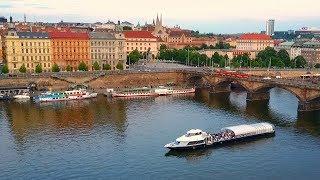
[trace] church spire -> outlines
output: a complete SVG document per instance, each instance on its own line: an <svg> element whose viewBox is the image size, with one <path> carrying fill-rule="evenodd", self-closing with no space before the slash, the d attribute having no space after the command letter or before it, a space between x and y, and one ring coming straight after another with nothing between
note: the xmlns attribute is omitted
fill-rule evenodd
<svg viewBox="0 0 320 180"><path fill-rule="evenodd" d="M158 13L157 15L156 22L156 26L160 25L158 24L160 23Z"/></svg>

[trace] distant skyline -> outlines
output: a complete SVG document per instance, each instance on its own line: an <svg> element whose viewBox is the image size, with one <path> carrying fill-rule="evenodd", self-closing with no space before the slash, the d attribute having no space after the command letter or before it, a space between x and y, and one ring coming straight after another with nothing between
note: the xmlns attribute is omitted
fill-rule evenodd
<svg viewBox="0 0 320 180"><path fill-rule="evenodd" d="M318 10L320 2L313 0L270 0L266 1L252 0L240 0L242 1L228 0L221 1L215 0L178 0L174 1L164 0L155 3L148 0L138 0L134 1L128 0L119 0L115 1L107 0L67 0L1 0L0 7L0 15L8 18L11 14L15 20L22 21L25 13L28 21L54 22L58 22L62 20L66 22L105 22L109 20L116 22L117 20L143 24L146 22L151 23L153 18L158 14L162 14L164 25L169 26L179 25L183 28L198 30L201 32L226 33L259 32L265 29L265 23L267 19L275 19L275 30L278 31L291 29L296 30L304 26L313 27L320 27L320 14Z"/></svg>

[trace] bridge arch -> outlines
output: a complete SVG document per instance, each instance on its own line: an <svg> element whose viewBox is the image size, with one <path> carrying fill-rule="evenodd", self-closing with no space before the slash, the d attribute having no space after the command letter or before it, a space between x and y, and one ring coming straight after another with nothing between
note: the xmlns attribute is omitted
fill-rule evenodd
<svg viewBox="0 0 320 180"><path fill-rule="evenodd" d="M296 89L285 86L283 86L275 84L266 84L258 88L254 89L252 89L252 92L268 92L272 89L275 88L279 88L287 91L292 94L300 101L305 101L305 97L302 96L299 91L296 90Z"/></svg>
<svg viewBox="0 0 320 180"><path fill-rule="evenodd" d="M251 91L249 86L242 81L235 79L222 78L220 79L219 80L215 82L214 86L224 86L231 85L231 83L233 83L237 84L241 86L247 91Z"/></svg>

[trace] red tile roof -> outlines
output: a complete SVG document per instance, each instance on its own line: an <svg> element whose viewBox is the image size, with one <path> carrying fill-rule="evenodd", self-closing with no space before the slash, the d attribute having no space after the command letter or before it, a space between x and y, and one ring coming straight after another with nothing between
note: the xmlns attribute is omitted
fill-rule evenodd
<svg viewBox="0 0 320 180"><path fill-rule="evenodd" d="M149 31L125 31L124 34L125 38L157 38Z"/></svg>
<svg viewBox="0 0 320 180"><path fill-rule="evenodd" d="M169 36L176 37L181 37L179 36L185 35L186 37L190 37L191 35L191 33L187 31L179 30L175 30L177 31L171 31L169 34Z"/></svg>
<svg viewBox="0 0 320 180"><path fill-rule="evenodd" d="M74 39L87 40L89 39L89 35L88 33L80 32L65 31L53 30L48 32L50 33L49 34L50 38L55 39Z"/></svg>
<svg viewBox="0 0 320 180"><path fill-rule="evenodd" d="M244 34L240 36L240 40L272 40L271 36L264 34Z"/></svg>

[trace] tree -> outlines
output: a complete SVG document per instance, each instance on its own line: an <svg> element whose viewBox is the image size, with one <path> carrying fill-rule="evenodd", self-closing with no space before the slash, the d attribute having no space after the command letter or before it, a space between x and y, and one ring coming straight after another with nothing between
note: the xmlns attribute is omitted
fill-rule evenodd
<svg viewBox="0 0 320 180"><path fill-rule="evenodd" d="M119 70L123 70L124 69L123 64L119 62L116 66L117 69Z"/></svg>
<svg viewBox="0 0 320 180"><path fill-rule="evenodd" d="M133 30L132 29L132 27L128 26L124 26L123 29L125 31Z"/></svg>
<svg viewBox="0 0 320 180"><path fill-rule="evenodd" d="M225 58L221 58L219 64L220 69L221 68L226 66L226 62Z"/></svg>
<svg viewBox="0 0 320 180"><path fill-rule="evenodd" d="M320 68L320 63L318 63L313 67L317 68Z"/></svg>
<svg viewBox="0 0 320 180"><path fill-rule="evenodd" d="M111 66L108 64L104 64L103 66L103 70L111 70Z"/></svg>
<svg viewBox="0 0 320 180"><path fill-rule="evenodd" d="M60 72L60 68L55 62L52 67L52 72Z"/></svg>
<svg viewBox="0 0 320 180"><path fill-rule="evenodd" d="M136 49L131 52L129 54L127 58L128 60L127 62L131 61L130 62L130 64L133 64L137 62L143 57L141 53Z"/></svg>
<svg viewBox="0 0 320 180"><path fill-rule="evenodd" d="M221 57L218 53L219 52L215 52L211 59L212 59L214 63L220 63Z"/></svg>
<svg viewBox="0 0 320 180"><path fill-rule="evenodd" d="M72 70L72 68L69 64L68 66L67 64L66 71L71 72Z"/></svg>
<svg viewBox="0 0 320 180"><path fill-rule="evenodd" d="M19 69L19 72L22 73L26 73L27 70L24 63L23 63Z"/></svg>
<svg viewBox="0 0 320 180"><path fill-rule="evenodd" d="M42 68L41 64L37 64L37 66L35 68L35 72L38 73L42 73Z"/></svg>
<svg viewBox="0 0 320 180"><path fill-rule="evenodd" d="M208 49L208 45L206 44L201 44L200 49Z"/></svg>
<svg viewBox="0 0 320 180"><path fill-rule="evenodd" d="M96 60L93 64L93 69L96 70L100 70L100 66L98 62Z"/></svg>
<svg viewBox="0 0 320 180"><path fill-rule="evenodd" d="M1 72L4 74L10 73L9 72L8 65L6 63L2 68Z"/></svg>
<svg viewBox="0 0 320 180"><path fill-rule="evenodd" d="M303 56L299 55L301 56L297 56L293 61L295 62L294 65L295 63L295 68L302 68L306 67L307 63Z"/></svg>
<svg viewBox="0 0 320 180"><path fill-rule="evenodd" d="M81 71L88 71L88 66L82 61L78 66L78 70Z"/></svg>
<svg viewBox="0 0 320 180"><path fill-rule="evenodd" d="M160 51L166 50L167 48L167 46L165 44L161 44L160 47Z"/></svg>
<svg viewBox="0 0 320 180"><path fill-rule="evenodd" d="M283 65L284 64L285 67L289 67L291 63L290 57L287 51L283 49L281 49L277 54L277 55L283 63L280 63Z"/></svg>
<svg viewBox="0 0 320 180"><path fill-rule="evenodd" d="M269 65L270 60L271 62L271 66L273 67L277 65L279 59L277 55L277 51L274 48L268 47L267 48L259 52L257 56L257 59L260 59L262 64L261 63L262 67L268 67Z"/></svg>

